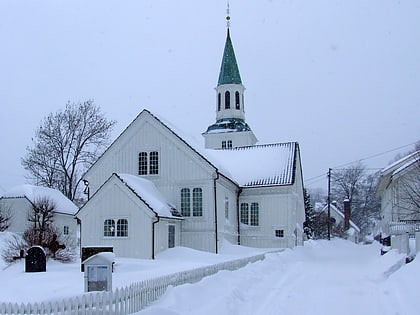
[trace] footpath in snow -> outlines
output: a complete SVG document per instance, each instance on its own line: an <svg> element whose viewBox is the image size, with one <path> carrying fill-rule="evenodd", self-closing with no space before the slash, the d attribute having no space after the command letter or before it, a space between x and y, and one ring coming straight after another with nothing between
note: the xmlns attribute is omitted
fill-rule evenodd
<svg viewBox="0 0 420 315"><path fill-rule="evenodd" d="M420 304L417 287L420 276L420 259L407 265L403 264L405 257L392 251L383 256L379 254L379 244L365 245L358 245L342 240L316 241L306 242L305 246L279 253L268 254L264 261L251 264L237 271L222 271L195 284L188 284L168 289L164 296L148 308L138 313L146 315L203 314L231 315L240 314L264 315L273 314L302 315L306 314L317 315L355 314L384 315L413 315L420 314Z"/></svg>

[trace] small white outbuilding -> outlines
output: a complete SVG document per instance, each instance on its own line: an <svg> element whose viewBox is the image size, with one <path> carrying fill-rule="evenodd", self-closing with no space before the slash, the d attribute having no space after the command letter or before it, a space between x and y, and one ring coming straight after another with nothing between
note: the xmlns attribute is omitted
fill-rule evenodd
<svg viewBox="0 0 420 315"><path fill-rule="evenodd" d="M29 226L28 215L35 203L43 199L48 199L53 203L55 208L54 212L53 223L59 233L75 242L77 241L79 232L77 221L75 215L78 210L78 207L58 190L50 188L27 184L17 186L3 193L0 199L0 204L3 209L7 209L11 214L11 218L10 225L7 231L22 234Z"/></svg>

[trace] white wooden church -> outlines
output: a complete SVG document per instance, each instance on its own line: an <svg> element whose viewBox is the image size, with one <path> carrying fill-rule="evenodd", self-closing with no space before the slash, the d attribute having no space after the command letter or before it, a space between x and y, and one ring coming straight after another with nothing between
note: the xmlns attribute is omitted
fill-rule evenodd
<svg viewBox="0 0 420 315"><path fill-rule="evenodd" d="M143 110L110 146L84 176L89 185L90 199L79 211L77 216L81 221L81 246L113 246L117 256L141 258L154 258L157 253L175 246L183 246L205 251L218 253L224 241L245 246L272 248L289 248L302 244L304 215L303 184L299 144L295 142L258 145L256 136L245 121L244 100L244 91L228 27L224 52L216 92L216 122L204 132L205 147L196 144L170 124L147 110Z"/></svg>

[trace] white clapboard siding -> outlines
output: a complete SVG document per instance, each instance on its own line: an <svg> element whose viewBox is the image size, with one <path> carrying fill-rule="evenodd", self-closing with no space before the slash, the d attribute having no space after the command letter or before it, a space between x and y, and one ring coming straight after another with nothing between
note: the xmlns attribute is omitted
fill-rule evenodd
<svg viewBox="0 0 420 315"><path fill-rule="evenodd" d="M143 111L127 128L113 144L108 149L100 159L87 172L86 177L90 183L91 192L94 193L112 173L126 173L135 175L138 174L138 156L139 152L159 151L159 176L149 176L148 179L154 181L157 186L165 186L171 183L176 178L178 182L187 181L202 181L212 177L212 167L193 151L189 146L160 123L156 118L146 111Z"/></svg>

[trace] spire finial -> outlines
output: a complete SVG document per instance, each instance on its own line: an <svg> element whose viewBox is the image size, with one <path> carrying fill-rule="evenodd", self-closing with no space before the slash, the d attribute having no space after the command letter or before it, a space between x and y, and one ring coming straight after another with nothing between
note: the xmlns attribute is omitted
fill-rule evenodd
<svg viewBox="0 0 420 315"><path fill-rule="evenodd" d="M227 2L227 11L226 9L227 17L226 15L227 27L229 30L230 26L230 13L229 0Z"/></svg>

